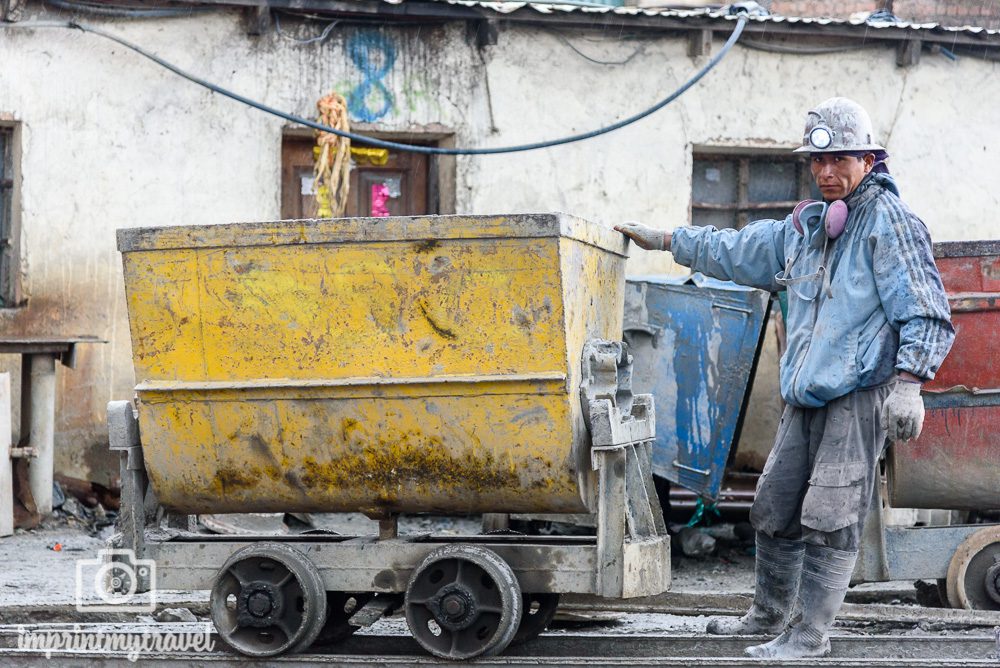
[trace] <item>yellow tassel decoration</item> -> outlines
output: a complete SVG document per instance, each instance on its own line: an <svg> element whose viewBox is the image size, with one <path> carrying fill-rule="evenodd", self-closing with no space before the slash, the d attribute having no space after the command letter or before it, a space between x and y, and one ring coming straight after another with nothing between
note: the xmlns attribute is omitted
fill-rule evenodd
<svg viewBox="0 0 1000 668"><path fill-rule="evenodd" d="M317 208L316 217L322 218L344 217L348 199L350 183L350 139L329 132L317 131L314 152L314 171ZM342 95L331 93L316 102L319 113L318 122L346 132L350 131L346 101Z"/></svg>

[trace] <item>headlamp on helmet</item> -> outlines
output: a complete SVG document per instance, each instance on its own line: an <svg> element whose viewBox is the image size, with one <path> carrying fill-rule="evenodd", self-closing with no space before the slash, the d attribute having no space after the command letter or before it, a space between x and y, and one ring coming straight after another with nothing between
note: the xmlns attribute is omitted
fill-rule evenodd
<svg viewBox="0 0 1000 668"><path fill-rule="evenodd" d="M812 147L820 150L827 149L833 142L833 132L822 122L811 130L808 136L809 142Z"/></svg>

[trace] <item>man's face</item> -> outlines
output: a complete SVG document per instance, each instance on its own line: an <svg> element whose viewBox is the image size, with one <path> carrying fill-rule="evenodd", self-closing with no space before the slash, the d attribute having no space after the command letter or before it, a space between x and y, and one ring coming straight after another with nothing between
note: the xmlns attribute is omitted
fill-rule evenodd
<svg viewBox="0 0 1000 668"><path fill-rule="evenodd" d="M871 169L874 163L874 154L866 154L862 158L834 153L816 154L811 155L811 171L814 179L824 199L829 202L847 197L858 186L865 176Z"/></svg>

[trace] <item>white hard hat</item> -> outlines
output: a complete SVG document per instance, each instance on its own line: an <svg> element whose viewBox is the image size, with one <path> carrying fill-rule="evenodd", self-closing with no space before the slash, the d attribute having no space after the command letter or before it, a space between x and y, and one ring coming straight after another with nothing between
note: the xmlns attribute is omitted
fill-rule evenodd
<svg viewBox="0 0 1000 668"><path fill-rule="evenodd" d="M835 97L827 100L808 112L803 137L803 145L794 152L823 153L886 150L875 140L871 120L867 112L857 103L847 98Z"/></svg>

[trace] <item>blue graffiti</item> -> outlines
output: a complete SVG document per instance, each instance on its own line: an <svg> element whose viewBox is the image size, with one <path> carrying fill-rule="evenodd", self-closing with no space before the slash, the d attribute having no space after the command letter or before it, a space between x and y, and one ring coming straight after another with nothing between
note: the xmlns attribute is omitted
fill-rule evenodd
<svg viewBox="0 0 1000 668"><path fill-rule="evenodd" d="M378 32L364 31L356 34L349 40L346 47L350 58L362 73L362 81L348 94L348 108L351 116L362 122L373 122L383 117L393 109L395 104L394 97L382 80L393 67L396 59L396 48L392 41Z"/></svg>

